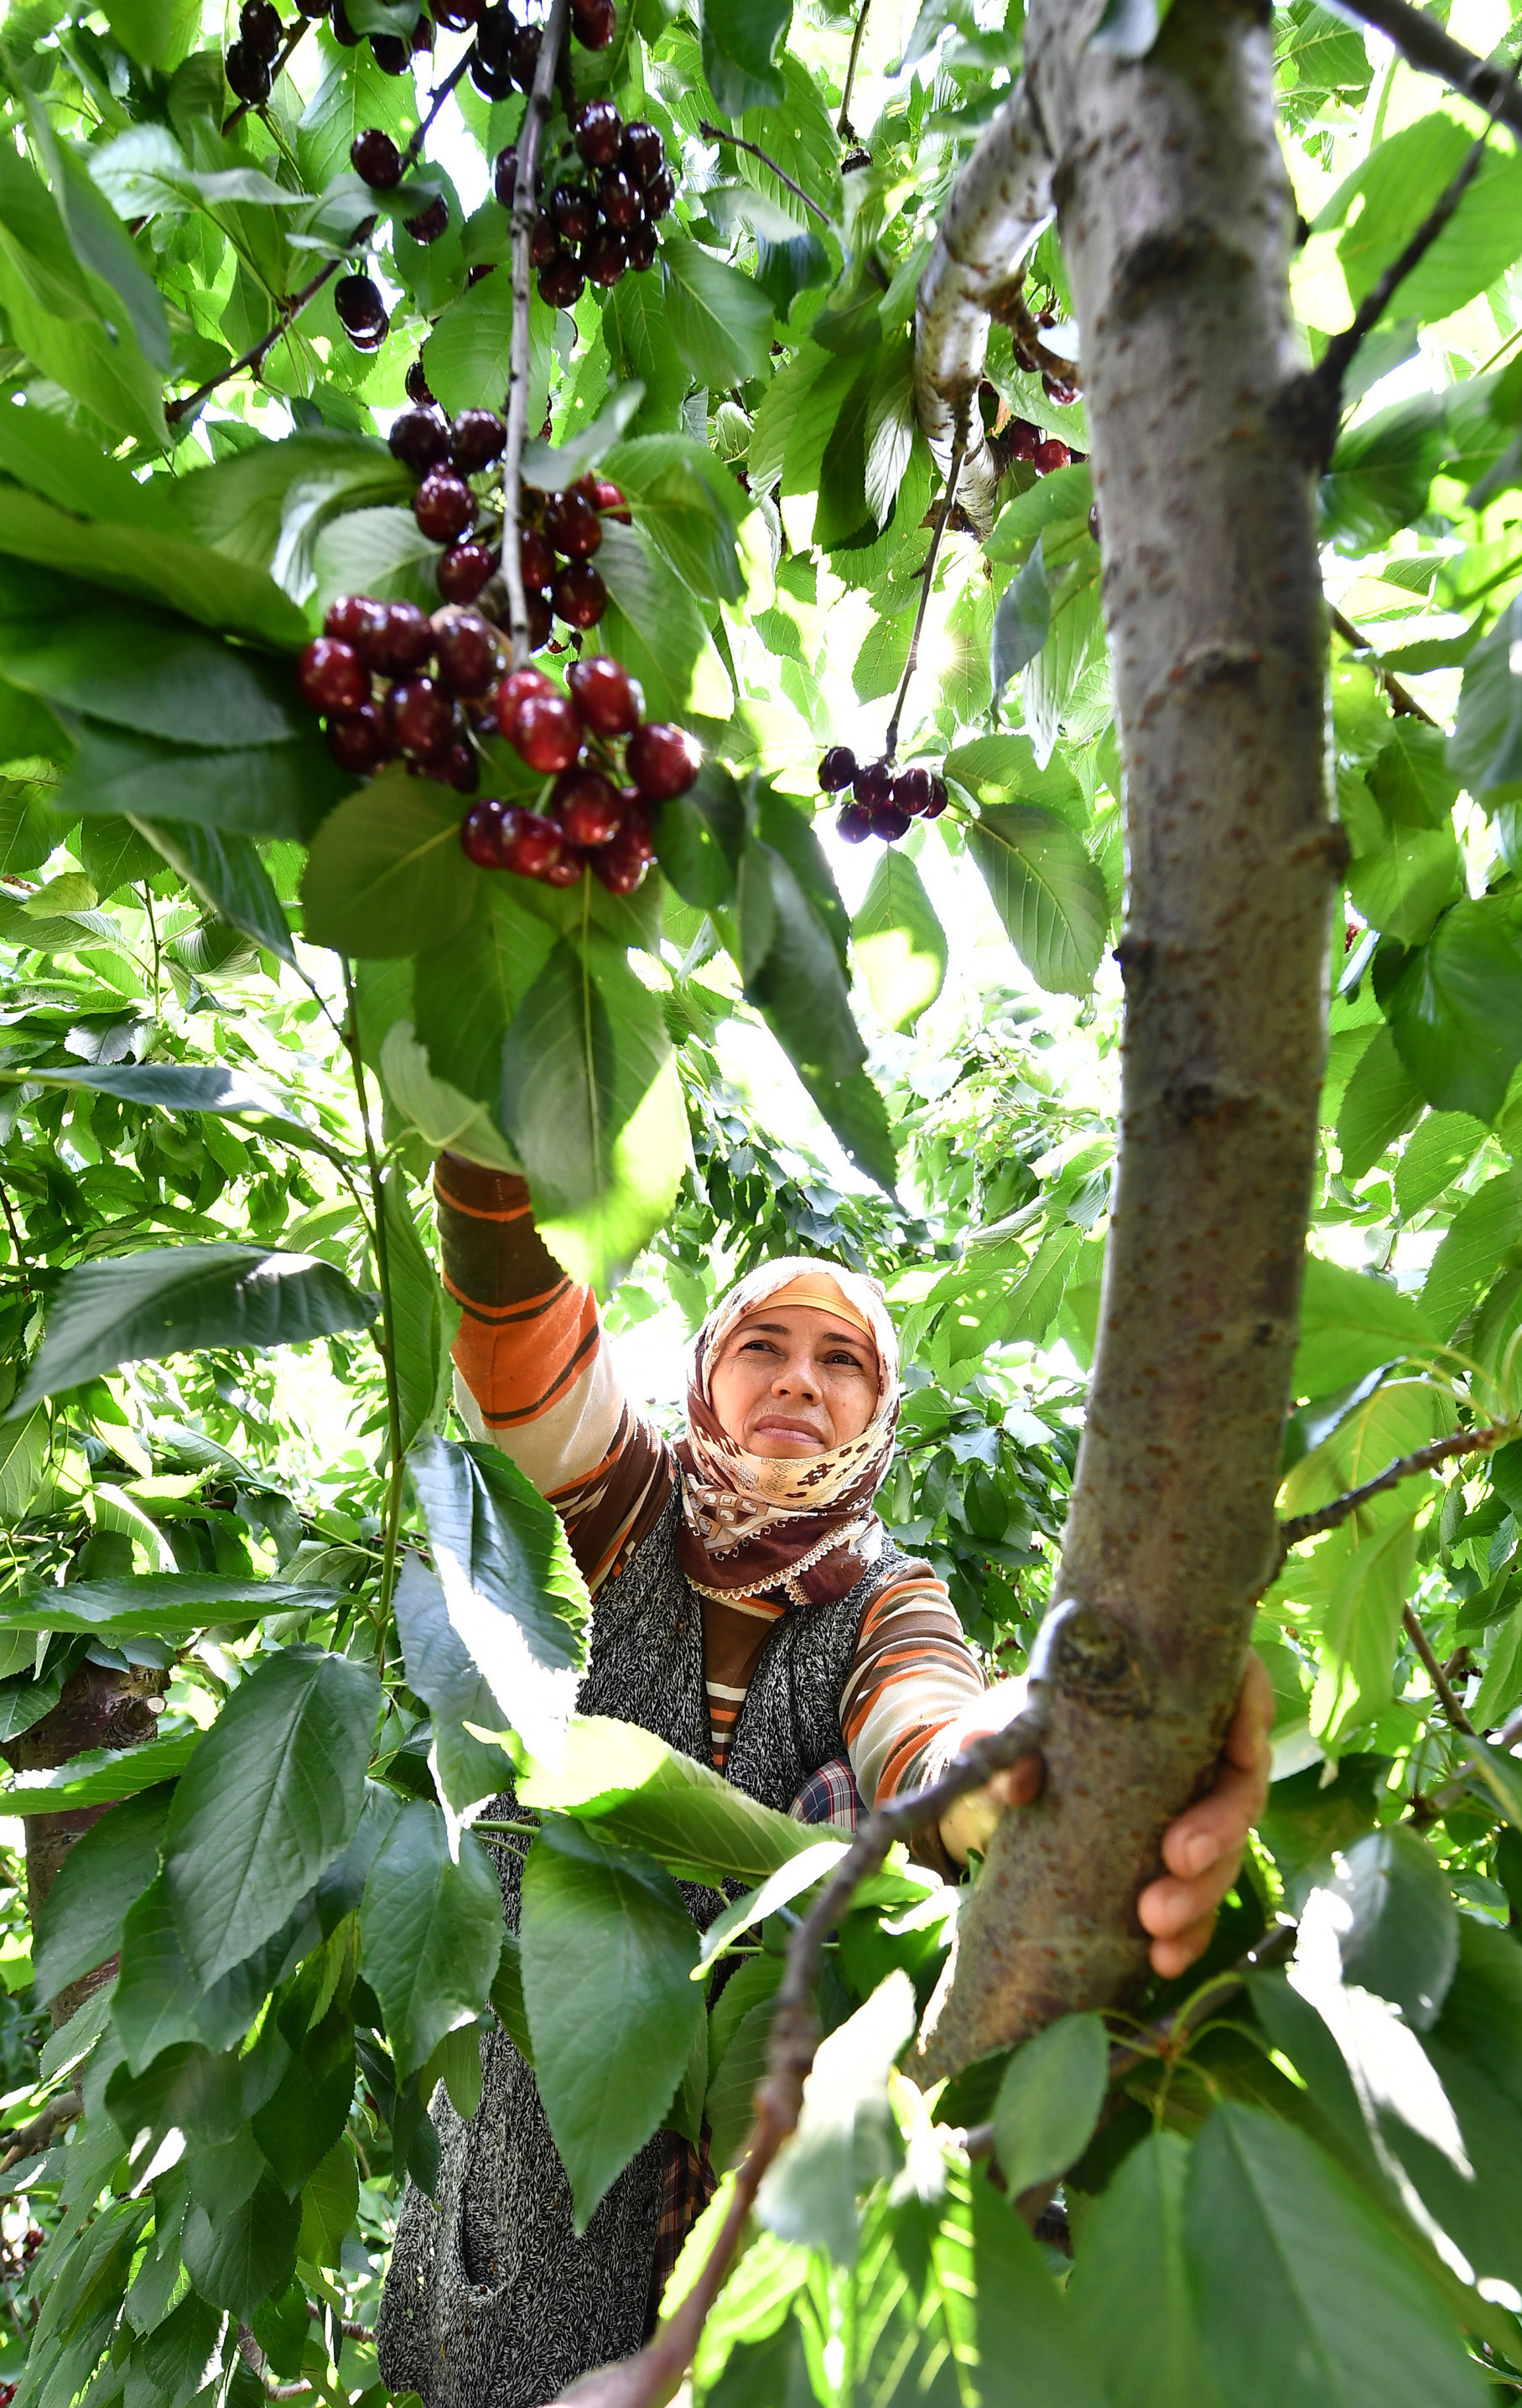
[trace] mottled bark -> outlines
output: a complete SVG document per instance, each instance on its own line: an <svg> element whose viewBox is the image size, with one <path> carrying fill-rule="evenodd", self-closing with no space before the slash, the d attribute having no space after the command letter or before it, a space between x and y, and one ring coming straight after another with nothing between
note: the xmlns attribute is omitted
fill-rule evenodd
<svg viewBox="0 0 1522 2408"><path fill-rule="evenodd" d="M1325 627L1310 474L1275 404L1297 367L1285 283L1295 210L1273 130L1269 12L1228 0L1177 0L1155 53L1131 64L1087 47L1103 0L1031 0L1026 69L1034 114L1051 146L1059 226L1074 294L1104 554L1105 609L1125 767L1129 891L1121 960L1127 994L1119 1156L1093 1385L1053 1605L1076 1600L1050 1652L1044 1797L1002 1823L962 1920L956 1956L926 2020L924 2073L941 2073L1072 2010L1122 2000L1143 1975L1146 1945L1133 1910L1167 1823L1210 1780L1239 1678L1256 1596L1274 1558L1273 1500L1293 1354L1324 1054L1328 920L1343 842L1328 820L1325 752Z"/></svg>
<svg viewBox="0 0 1522 2408"><path fill-rule="evenodd" d="M2 1751L16 1771L51 1770L92 1749L127 1749L153 1739L158 1724L149 1701L167 1686L165 1672L136 1669L125 1672L85 1661L68 1677L57 1707ZM33 1927L67 1852L110 1807L99 1806L26 1816L26 1856L29 1914ZM116 1971L114 1956L61 1991L50 2003L53 2027L60 2028Z"/></svg>

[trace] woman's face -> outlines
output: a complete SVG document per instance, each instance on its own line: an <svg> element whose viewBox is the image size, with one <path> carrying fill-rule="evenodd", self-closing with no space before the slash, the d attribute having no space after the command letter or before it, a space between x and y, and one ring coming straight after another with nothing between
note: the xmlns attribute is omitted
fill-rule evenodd
<svg viewBox="0 0 1522 2408"><path fill-rule="evenodd" d="M862 1434L873 1417L878 1400L878 1359L869 1339L820 1308L768 1304L739 1325L726 1338L708 1382L713 1410L727 1436L750 1454L768 1459L800 1459L833 1449Z"/></svg>

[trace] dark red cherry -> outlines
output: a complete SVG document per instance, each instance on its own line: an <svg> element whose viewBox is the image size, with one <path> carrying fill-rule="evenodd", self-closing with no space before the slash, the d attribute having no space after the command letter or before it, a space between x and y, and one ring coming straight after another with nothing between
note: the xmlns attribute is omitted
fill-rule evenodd
<svg viewBox="0 0 1522 2408"><path fill-rule="evenodd" d="M378 667L381 665L373 655L372 647L384 623L387 605L366 595L350 595L337 597L329 607L323 621L323 634L353 647L367 666Z"/></svg>
<svg viewBox="0 0 1522 2408"><path fill-rule="evenodd" d="M599 572L585 560L573 560L558 572L551 586L551 598L554 614L568 624L584 631L599 623L607 607L607 588Z"/></svg>
<svg viewBox="0 0 1522 2408"><path fill-rule="evenodd" d="M384 74L395 77L405 72L411 55L409 43L402 37L385 33L377 33L370 36L370 46L375 62Z"/></svg>
<svg viewBox="0 0 1522 2408"><path fill-rule="evenodd" d="M600 737L610 738L630 734L639 724L643 699L639 687L622 664L606 654L589 654L572 664L567 673L567 683L573 703L583 724Z"/></svg>
<svg viewBox="0 0 1522 2408"><path fill-rule="evenodd" d="M296 0L297 12L305 19L313 20L321 19L328 14L332 0Z"/></svg>
<svg viewBox="0 0 1522 2408"><path fill-rule="evenodd" d="M409 398L419 406L433 406L435 398L428 384L421 356L412 362L406 372L405 387Z"/></svg>
<svg viewBox="0 0 1522 2408"><path fill-rule="evenodd" d="M493 64L483 56L478 45L468 55L468 71L471 82L483 96L494 102L509 99L515 88L510 69L506 64Z"/></svg>
<svg viewBox="0 0 1522 2408"><path fill-rule="evenodd" d="M447 601L462 605L473 602L490 580L495 566L495 555L486 545L469 541L452 545L442 555L438 565L437 575L439 591Z"/></svg>
<svg viewBox="0 0 1522 2408"><path fill-rule="evenodd" d="M550 641L553 625L553 615L548 593L534 590L524 595L529 649L538 651Z"/></svg>
<svg viewBox="0 0 1522 2408"><path fill-rule="evenodd" d="M624 122L617 108L609 100L592 100L582 109L575 132L576 148L584 164L599 169L612 165L617 158L624 133Z"/></svg>
<svg viewBox="0 0 1522 2408"><path fill-rule="evenodd" d="M546 214L540 213L534 222L530 237L530 264L538 268L546 267L553 262L567 254L564 252L553 222Z"/></svg>
<svg viewBox="0 0 1522 2408"><path fill-rule="evenodd" d="M548 306L567 309L573 308L585 287L585 278L576 258L568 251L557 253L540 272L538 281L538 294Z"/></svg>
<svg viewBox="0 0 1522 2408"><path fill-rule="evenodd" d="M658 244L653 227L642 218L626 235L627 263L630 268L638 272L644 272L653 265L657 255Z"/></svg>
<svg viewBox="0 0 1522 2408"><path fill-rule="evenodd" d="M336 40L345 47L356 47L364 36L352 26L341 0L332 0L329 15L330 27Z"/></svg>
<svg viewBox="0 0 1522 2408"><path fill-rule="evenodd" d="M484 869L495 870L504 867L503 848L510 824L515 824L516 817L498 796L483 796L473 804L461 824L460 838L462 849L472 862Z"/></svg>
<svg viewBox="0 0 1522 2408"><path fill-rule="evenodd" d="M701 752L695 739L683 728L667 723L644 723L629 737L625 757L628 773L647 801L663 801L685 793L695 782L701 766Z"/></svg>
<svg viewBox="0 0 1522 2408"><path fill-rule="evenodd" d="M644 189L643 203L646 216L653 222L668 214L674 204L676 196L676 184L669 165L664 163Z"/></svg>
<svg viewBox="0 0 1522 2408"><path fill-rule="evenodd" d="M445 747L438 755L430 757L426 765L427 774L438 782L447 784L463 794L475 794L480 782L480 763L471 745L462 738L456 738Z"/></svg>
<svg viewBox="0 0 1522 2408"><path fill-rule="evenodd" d="M421 477L449 459L451 449L449 423L438 408L424 407L401 411L394 421L387 440L393 455Z"/></svg>
<svg viewBox="0 0 1522 2408"><path fill-rule="evenodd" d="M531 810L517 810L510 825L504 828L502 843L502 866L523 876L540 878L563 857L564 840L562 832L555 823Z"/></svg>
<svg viewBox="0 0 1522 2408"><path fill-rule="evenodd" d="M1041 378L1043 391L1048 398L1059 406L1070 406L1079 399L1080 389L1076 381L1070 378L1059 378L1044 371Z"/></svg>
<svg viewBox="0 0 1522 2408"><path fill-rule="evenodd" d="M528 666L510 671L496 690L495 708L496 722L501 734L510 740L515 740L518 708L529 696L553 696L555 690L553 681L541 671Z"/></svg>
<svg viewBox="0 0 1522 2408"><path fill-rule="evenodd" d="M501 456L507 430L502 420L495 411L484 408L467 408L455 417L450 431L450 452L456 469L463 477L482 471Z"/></svg>
<svg viewBox="0 0 1522 2408"><path fill-rule="evenodd" d="M817 776L820 791L826 793L840 792L851 784L856 775L857 764L854 752L849 747L836 746L828 749L820 760Z"/></svg>
<svg viewBox="0 0 1522 2408"><path fill-rule="evenodd" d="M836 824L837 834L850 843L861 843L872 831L872 814L867 808L854 802L842 805L837 815Z"/></svg>
<svg viewBox="0 0 1522 2408"><path fill-rule="evenodd" d="M887 762L882 759L859 767L852 782L855 801L869 810L889 800L895 772Z"/></svg>
<svg viewBox="0 0 1522 2408"><path fill-rule="evenodd" d="M557 779L551 794L551 809L570 841L586 850L609 843L620 830L625 816L622 800L610 781L596 769L572 768Z"/></svg>
<svg viewBox="0 0 1522 2408"><path fill-rule="evenodd" d="M648 122L637 120L625 124L620 146L617 163L639 187L645 187L665 163L664 144L657 129Z"/></svg>
<svg viewBox="0 0 1522 2408"><path fill-rule="evenodd" d="M588 496L598 512L610 517L626 525L632 524L632 515L622 490L610 480L600 475L595 475L588 480L591 489Z"/></svg>
<svg viewBox="0 0 1522 2408"><path fill-rule="evenodd" d="M252 53L243 42L234 42L227 50L224 59L224 72L229 87L239 99L255 108L268 100L271 89L271 75L268 64Z"/></svg>
<svg viewBox="0 0 1522 2408"><path fill-rule="evenodd" d="M342 768L361 775L374 770L392 757L394 749L381 710L373 701L366 701L356 711L335 714L327 722L325 733L329 752Z"/></svg>
<svg viewBox="0 0 1522 2408"><path fill-rule="evenodd" d="M479 23L483 12L484 0L433 0L433 13L436 22L452 31L464 31Z"/></svg>
<svg viewBox="0 0 1522 2408"><path fill-rule="evenodd" d="M550 496L544 514L544 530L557 552L574 559L586 559L596 552L602 541L602 528L596 509L587 496L573 486Z"/></svg>
<svg viewBox="0 0 1522 2408"><path fill-rule="evenodd" d="M612 41L616 26L616 11L614 0L571 0L570 18L573 32L583 46L593 50L604 50Z"/></svg>
<svg viewBox="0 0 1522 2408"><path fill-rule="evenodd" d="M600 225L582 247L581 265L589 281L598 289L610 289L620 281L628 265L628 251L625 236L615 225Z"/></svg>
<svg viewBox="0 0 1522 2408"><path fill-rule="evenodd" d="M389 317L379 290L368 276L353 275L339 279L334 288L334 310L357 349L377 349L389 329Z"/></svg>
<svg viewBox="0 0 1522 2408"><path fill-rule="evenodd" d="M592 232L597 221L597 195L590 185L567 182L555 186L550 200L550 214L560 236L568 244L582 243Z"/></svg>
<svg viewBox="0 0 1522 2408"><path fill-rule="evenodd" d="M449 228L449 208L446 195L439 194L421 213L403 221L404 230L419 244L426 246L438 241Z"/></svg>
<svg viewBox="0 0 1522 2408"><path fill-rule="evenodd" d="M872 834L888 842L897 841L907 834L912 824L911 816L890 799L871 807L869 814Z"/></svg>
<svg viewBox="0 0 1522 2408"><path fill-rule="evenodd" d="M932 798L921 815L927 819L937 818L946 810L949 797L944 781L939 776L932 776Z"/></svg>
<svg viewBox="0 0 1522 2408"><path fill-rule="evenodd" d="M566 843L559 858L546 867L539 874L541 882L553 887L567 888L576 885L585 874L586 857L573 847Z"/></svg>
<svg viewBox="0 0 1522 2408"><path fill-rule="evenodd" d="M642 882L653 853L647 832L636 818L630 817L608 844L589 854L588 867L608 891L620 896L634 892Z"/></svg>
<svg viewBox="0 0 1522 2408"><path fill-rule="evenodd" d="M1068 445L1055 437L1048 437L1037 444L1033 457L1038 475L1044 476L1069 465L1070 455Z"/></svg>
<svg viewBox="0 0 1522 2408"><path fill-rule="evenodd" d="M417 605L407 601L386 604L384 623L374 640L374 666L391 677L403 677L423 668L433 657L434 635L431 622Z"/></svg>
<svg viewBox="0 0 1522 2408"><path fill-rule="evenodd" d="M495 198L502 207L510 208L515 195L517 161L518 156L516 145L508 145L497 152L494 166L494 190Z"/></svg>
<svg viewBox="0 0 1522 2408"><path fill-rule="evenodd" d="M396 746L408 757L424 761L450 739L452 713L449 698L432 678L420 676L400 681L392 686L386 701L387 725Z"/></svg>
<svg viewBox="0 0 1522 2408"><path fill-rule="evenodd" d="M274 59L280 48L283 28L278 12L268 0L244 0L239 14L239 37L242 44L254 57L267 63Z"/></svg>
<svg viewBox="0 0 1522 2408"><path fill-rule="evenodd" d="M422 532L433 540L443 542L464 534L472 523L476 514L475 499L467 484L450 469L436 468L425 477L412 503L413 514Z"/></svg>
<svg viewBox="0 0 1522 2408"><path fill-rule="evenodd" d="M440 679L452 695L469 699L484 695L495 684L502 670L502 645L498 631L476 612L452 608L436 613L432 622Z"/></svg>
<svg viewBox="0 0 1522 2408"><path fill-rule="evenodd" d="M640 193L635 182L621 167L615 165L605 170L599 179L598 194L603 214L610 224L625 230L632 227L642 215Z"/></svg>
<svg viewBox="0 0 1522 2408"><path fill-rule="evenodd" d="M401 152L389 135L380 128L370 126L357 135L351 148L351 164L353 170L366 185L377 190L390 190L399 183L403 170Z"/></svg>
<svg viewBox="0 0 1522 2408"><path fill-rule="evenodd" d="M434 27L431 19L426 14L420 14L414 24L409 39L409 51L412 56L432 54L434 47Z"/></svg>
<svg viewBox="0 0 1522 2408"><path fill-rule="evenodd" d="M1029 421L1015 417L1005 430L1011 459L1025 462L1034 462L1037 447L1041 439L1041 430Z"/></svg>
<svg viewBox="0 0 1522 2408"><path fill-rule="evenodd" d="M521 91L528 92L534 80L542 41L542 29L538 25L517 27L509 39L508 51L509 63L514 82Z"/></svg>
<svg viewBox="0 0 1522 2408"><path fill-rule="evenodd" d="M902 770L895 780L891 794L892 806L908 817L920 816L926 810L932 798L932 775L926 768L916 766Z"/></svg>
<svg viewBox="0 0 1522 2408"><path fill-rule="evenodd" d="M1088 531L1092 539L1097 543L1100 540L1100 524L1098 502L1090 505L1087 520Z"/></svg>
<svg viewBox="0 0 1522 2408"><path fill-rule="evenodd" d="M528 766L545 776L571 767L581 752L582 727L569 699L552 691L547 694L528 694L516 705L510 739Z"/></svg>
<svg viewBox="0 0 1522 2408"><path fill-rule="evenodd" d="M370 676L356 652L346 642L323 636L308 644L297 659L297 684L305 699L318 711L355 711L370 695Z"/></svg>
<svg viewBox="0 0 1522 2408"><path fill-rule="evenodd" d="M541 528L524 527L520 535L520 555L521 572L525 587L546 588L555 573L556 558L553 547Z"/></svg>

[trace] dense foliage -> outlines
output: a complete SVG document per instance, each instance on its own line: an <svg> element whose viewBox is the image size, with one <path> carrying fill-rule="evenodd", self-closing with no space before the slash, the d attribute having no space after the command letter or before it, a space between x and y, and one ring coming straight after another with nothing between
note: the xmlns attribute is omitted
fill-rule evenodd
<svg viewBox="0 0 1522 2408"><path fill-rule="evenodd" d="M438 608L443 546L384 437L417 361L439 405L502 409L513 300L499 159L524 107L512 75L443 9L410 64L412 0L291 19L271 90L250 33L194 0L14 0L0 22L0 1720L37 1880L46 1817L105 1804L32 1922L7 1824L0 2372L25 2407L383 2398L369 2336L401 2182L438 2162L427 2102L441 2079L462 2111L480 2094L476 2045L495 2016L531 2057L582 2217L663 2121L740 2149L794 1904L834 1858L642 1734L575 1726L558 1748L586 1600L556 1523L505 1462L451 1423L452 1309L435 1268L430 1152L452 1140L526 1171L567 1267L607 1292L633 1378L668 1365L718 1285L776 1251L833 1250L878 1273L912 1363L886 1510L995 1669L1017 1670L1043 1606L1093 1350L1112 1154L1123 883L1097 524L1063 263L1050 234L1030 265L1027 326L996 330L981 407L1001 462L1000 511L982 542L954 509L902 720L906 757L941 777L949 808L866 853L832 834L815 769L829 746L868 764L908 661L944 465L912 415L916 278L959 162L1019 66L1020 0L889 8L620 0L611 41L571 50L548 140L568 155L567 115L589 97L656 128L677 186L653 265L564 308L535 294L526 478L545 490L611 480L631 523L609 517L588 638L707 754L690 791L661 802L655 871L560 886L479 867L457 840L470 804L401 761L345 770L295 685L294 662L341 594ZM806 2122L710 2325L695 2396L723 2403L976 2399L1444 2404L1522 2388L1522 1438L1405 1481L1294 1549L1258 1624L1279 1701L1279 1777L1260 1838L1199 1974L1141 2002L1137 2021L1072 2018L927 2101L893 2068L946 1946L956 1899L897 1859L863 1894L830 1951ZM1338 805L1350 849L1296 1410L1285 1431L1285 1514L1326 1505L1397 1455L1522 1413L1522 163L1491 150L1450 225L1363 349L1358 396L1323 486ZM1295 305L1313 353L1344 322L1453 175L1481 119L1312 0L1275 12L1284 138L1305 222ZM507 1943L487 1845L467 1829L507 1752L532 1818L522 1933ZM1065 2178L1066 2216L1031 2239L956 2136L989 2117L1010 2194ZM517 809L545 784L491 724L462 736L465 781ZM398 185L352 171L355 136L379 128L400 154L454 64L467 71ZM728 1875L747 1902L698 1947L672 1874ZM1228 1971L1277 1917L1300 1926L1289 1970ZM1513 34L1505 8L1454 0L1449 27L1485 50ZM368 276L386 330L350 308L341 280ZM489 554L491 464L468 481Z"/></svg>

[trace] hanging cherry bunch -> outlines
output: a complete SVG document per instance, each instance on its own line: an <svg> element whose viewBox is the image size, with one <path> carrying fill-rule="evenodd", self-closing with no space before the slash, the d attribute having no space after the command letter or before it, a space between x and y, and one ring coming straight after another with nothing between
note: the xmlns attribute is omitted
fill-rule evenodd
<svg viewBox="0 0 1522 2408"><path fill-rule="evenodd" d="M343 595L326 611L323 635L306 647L297 661L296 681L305 699L325 717L327 747L343 768L364 775L400 756L420 773L472 794L480 783L480 768L473 739L475 728L491 724L491 703L505 666L505 647L499 631L480 614L450 606L428 617L415 603L382 601L366 595Z"/></svg>
<svg viewBox="0 0 1522 2408"><path fill-rule="evenodd" d="M574 662L563 694L545 673L529 666L510 672L495 691L496 726L530 767L552 781L538 811L486 796L472 806L461 827L461 847L479 867L508 870L558 886L574 885L588 868L613 895L627 895L639 886L653 857L653 818L660 806L690 789L698 773L702 755L688 732L671 724L644 721L642 692L621 664L599 653Z"/></svg>
<svg viewBox="0 0 1522 2408"><path fill-rule="evenodd" d="M837 832L849 842L862 842L869 834L893 843L907 834L914 818L937 819L947 808L948 793L942 779L918 764L899 770L885 757L860 766L850 747L833 746L825 752L818 767L818 782L821 792L834 796L851 788L853 799L842 806L837 816Z"/></svg>
<svg viewBox="0 0 1522 2408"><path fill-rule="evenodd" d="M477 37L469 66L470 79L483 96L493 101L507 99L514 89L527 92L533 80L542 42L542 27L519 22L505 5L484 7L475 0L471 15L462 22L477 23ZM575 38L585 48L600 51L611 43L616 28L615 0L570 0L570 28ZM456 8L470 5L472 0L452 0Z"/></svg>
<svg viewBox="0 0 1522 2408"><path fill-rule="evenodd" d="M617 284L627 270L644 271L654 265L657 248L655 222L668 213L676 198L676 185L658 130L643 119L625 122L611 102L595 99L574 112L569 140L563 141L549 174L540 169L535 188L541 200L546 181L552 182L549 200L535 222L530 253L542 300L555 308L572 308L588 282L606 290ZM517 186L517 147L510 145L496 155L494 183L495 197L504 208L511 208Z"/></svg>

